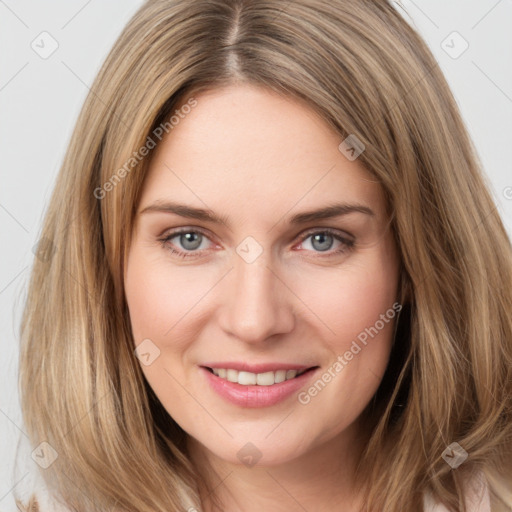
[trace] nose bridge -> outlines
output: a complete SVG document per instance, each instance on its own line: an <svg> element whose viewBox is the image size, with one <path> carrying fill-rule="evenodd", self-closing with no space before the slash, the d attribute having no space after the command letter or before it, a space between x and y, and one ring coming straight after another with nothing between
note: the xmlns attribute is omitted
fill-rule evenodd
<svg viewBox="0 0 512 512"><path fill-rule="evenodd" d="M226 294L225 307L222 317L222 327L229 333L246 342L253 342L263 341L274 334L286 332L293 328L293 317L291 299L284 286L276 276L276 270L272 268L272 259L269 251L262 251L254 259L254 247L251 247L251 258L246 258L243 253L234 255L234 267L226 286Z"/></svg>

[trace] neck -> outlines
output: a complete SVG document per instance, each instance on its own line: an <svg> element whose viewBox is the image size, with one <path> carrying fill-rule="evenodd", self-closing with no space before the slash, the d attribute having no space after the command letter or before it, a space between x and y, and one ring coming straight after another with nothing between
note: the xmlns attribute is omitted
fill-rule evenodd
<svg viewBox="0 0 512 512"><path fill-rule="evenodd" d="M364 443L360 429L356 422L346 430L335 437L314 447L297 457L277 465L248 467L221 459L190 436L187 441L188 450L193 463L197 469L200 482L200 495L204 512L259 512L263 510L282 512L312 510L319 512L337 510L344 512L354 512L359 510L362 500L356 488L354 478L355 471Z"/></svg>

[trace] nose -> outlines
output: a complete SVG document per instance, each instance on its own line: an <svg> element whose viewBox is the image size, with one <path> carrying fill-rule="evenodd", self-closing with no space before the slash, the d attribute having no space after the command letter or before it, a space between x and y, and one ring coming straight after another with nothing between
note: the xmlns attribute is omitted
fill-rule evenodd
<svg viewBox="0 0 512 512"><path fill-rule="evenodd" d="M234 268L223 282L223 304L219 317L220 326L227 333L244 342L253 344L262 342L274 335L287 333L293 330L295 322L293 310L293 295L271 264L264 252L256 261L249 263L242 258L235 254Z"/></svg>

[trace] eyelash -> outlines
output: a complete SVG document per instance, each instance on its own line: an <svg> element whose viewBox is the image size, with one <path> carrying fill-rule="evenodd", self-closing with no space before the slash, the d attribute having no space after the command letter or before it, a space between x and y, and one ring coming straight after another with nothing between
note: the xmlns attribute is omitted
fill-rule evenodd
<svg viewBox="0 0 512 512"><path fill-rule="evenodd" d="M355 241L340 235L338 231L329 228L310 230L304 234L300 240L300 245L311 236L317 234L327 234L332 236L342 244L339 249L326 253L328 254L321 254L321 251L313 251L319 253L319 257L330 257L349 252L354 249ZM169 243L170 240L181 234L198 233L209 239L208 235L202 230L197 228L191 229L184 228L172 232L163 237L158 239L162 246L173 254L183 259L193 257L198 257L201 251L179 251L173 248Z"/></svg>

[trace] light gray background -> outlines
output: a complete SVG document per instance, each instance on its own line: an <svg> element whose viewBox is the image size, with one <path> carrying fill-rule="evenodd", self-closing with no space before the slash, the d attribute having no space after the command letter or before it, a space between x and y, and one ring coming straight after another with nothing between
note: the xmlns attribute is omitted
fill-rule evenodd
<svg viewBox="0 0 512 512"><path fill-rule="evenodd" d="M42 213L45 209L73 127L90 85L106 55L121 30L142 2L138 0L47 0L43 3L32 0L0 0L0 173L0 335L0 512L15 511L11 490L16 486L23 487L31 479L24 469L13 477L13 462L17 440L24 437L18 403L17 367L19 320L33 256L32 249L37 242ZM414 0L401 2L408 14L403 14L423 35L437 59L451 86L489 178L498 208L510 234L512 228L512 0ZM42 58L31 46L41 53L50 51L52 43L59 46L48 58ZM464 39L469 46L459 57L453 58L465 47Z"/></svg>

